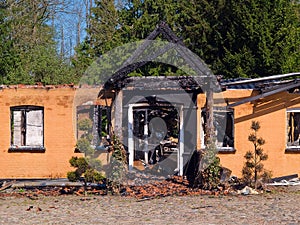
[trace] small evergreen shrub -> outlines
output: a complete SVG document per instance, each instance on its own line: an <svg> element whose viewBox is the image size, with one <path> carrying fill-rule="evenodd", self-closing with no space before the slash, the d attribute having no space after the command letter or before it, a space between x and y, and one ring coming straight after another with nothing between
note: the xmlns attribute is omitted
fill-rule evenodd
<svg viewBox="0 0 300 225"><path fill-rule="evenodd" d="M249 134L248 139L253 145L254 150L250 151L247 151L244 157L246 161L242 170L243 179L246 184L253 187L257 188L257 180L261 178L266 181L271 179L271 172L264 169L264 166L262 162L268 159L268 156L264 151L262 147L265 143L265 142L264 138L258 137L257 131L258 132L260 128L260 123L257 121L252 121L251 128L252 133Z"/></svg>
<svg viewBox="0 0 300 225"><path fill-rule="evenodd" d="M101 167L101 163L99 160L93 159L91 164L89 163L89 159L82 157L75 157L73 156L69 161L71 166L77 169L75 171L71 171L67 173L67 177L69 181L74 182L80 180L81 177L84 177L86 183L87 182L101 182L106 178L103 174L98 171Z"/></svg>
<svg viewBox="0 0 300 225"><path fill-rule="evenodd" d="M112 143L111 152L112 150L111 162L110 164L106 175L107 175L108 182L107 182L109 190L110 190L112 194L118 194L120 191L123 183L126 179L127 171L128 173L127 163L127 159L126 152L123 145L120 141L116 135L113 135L112 139Z"/></svg>

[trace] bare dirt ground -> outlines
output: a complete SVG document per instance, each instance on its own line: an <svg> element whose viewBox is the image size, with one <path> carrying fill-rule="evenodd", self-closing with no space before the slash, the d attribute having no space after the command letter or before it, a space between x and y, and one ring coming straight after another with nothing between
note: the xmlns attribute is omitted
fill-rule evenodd
<svg viewBox="0 0 300 225"><path fill-rule="evenodd" d="M292 192L273 190L272 193L267 193L256 195L249 195L245 196L241 195L213 196L209 195L191 196L176 196L152 199L150 200L140 200L131 197L105 196L87 196L85 197L73 195L50 196L38 195L31 197L4 196L0 197L0 224L165 224L260 224L300 224L300 212L299 208L300 196L300 191L290 191Z"/></svg>

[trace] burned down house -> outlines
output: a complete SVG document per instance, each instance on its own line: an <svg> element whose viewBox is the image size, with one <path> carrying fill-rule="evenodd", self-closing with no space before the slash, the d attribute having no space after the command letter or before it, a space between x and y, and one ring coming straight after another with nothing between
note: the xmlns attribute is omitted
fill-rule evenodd
<svg viewBox="0 0 300 225"><path fill-rule="evenodd" d="M102 86L83 85L77 86L69 85L53 86L31 85L0 86L0 118L2 126L0 126L0 178L55 178L66 177L67 172L72 170L68 160L73 156L85 156L75 145L83 137L89 137L91 147L95 152L95 157L101 160L104 166L110 162L110 154L107 150L112 133L117 135L127 152L129 170L143 170L148 167L154 168L163 175L170 175L174 174L185 175L189 172L189 168L195 166L192 157L195 152L205 149L206 140L208 136L206 127L212 128L217 148L217 155L221 161L221 165L231 170L233 175L240 176L245 161L244 154L254 148L248 140L252 120L259 121L261 126L258 135L267 140L263 147L269 158L264 163L266 169L271 170L274 177L300 173L300 102L298 73L286 74L254 79L243 79L225 80L213 75L203 61L195 57L163 22L149 35L148 40L153 40L159 35L170 43L147 53L150 41L140 45L120 67L107 77ZM181 67L187 73L183 76L150 76L138 77L130 76L131 72L169 51L186 64Z"/></svg>
<svg viewBox="0 0 300 225"><path fill-rule="evenodd" d="M157 76L133 77L127 75L141 66L145 65L151 57L136 62L135 58L139 58L148 46L146 41L144 45L137 49L128 61L107 80L98 97L98 103L109 112L110 127L106 133L111 129L119 136L127 151L129 169L137 168L142 169L148 165L158 165L161 171L167 174L174 174L187 175L189 166L194 167L192 159L193 152L205 149L205 141L207 134L206 126L213 127L219 158L220 156L222 166L231 169L233 174L240 176L245 161L244 154L253 148L248 139L252 120L259 121L262 127L259 135L267 141L264 147L270 158L265 162L265 168L271 171L275 177L290 174L298 174L300 169L298 165L298 123L297 116L299 100L297 93L299 85L297 79L298 73L279 75L257 79L222 80L219 76L214 76L203 62L194 58L191 54L181 48L177 48L176 54L180 55L190 68L195 72L196 76ZM177 44L173 48L184 45L170 30L166 25L162 24L147 38L154 39L159 33L170 42ZM169 49L161 48L159 51L152 53L152 59L159 56ZM107 104L108 100L111 104Z"/></svg>
<svg viewBox="0 0 300 225"><path fill-rule="evenodd" d="M117 96L117 101L114 105L114 115L115 125L114 129L117 135L121 137L122 141L127 148L129 169L135 167L140 168L146 164L157 164L164 175L177 173L183 175L185 166L189 160L196 146L197 123L196 94L199 90L197 85L193 78L187 77L147 77L143 78L129 78L124 80L128 85L120 90ZM175 82L181 85L169 85Z"/></svg>

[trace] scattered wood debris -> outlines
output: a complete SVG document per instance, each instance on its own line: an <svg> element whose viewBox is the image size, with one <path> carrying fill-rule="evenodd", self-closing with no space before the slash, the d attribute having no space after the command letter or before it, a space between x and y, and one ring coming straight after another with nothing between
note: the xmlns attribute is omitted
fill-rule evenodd
<svg viewBox="0 0 300 225"><path fill-rule="evenodd" d="M15 184L16 181L14 180L15 181L10 181L8 182L4 181L1 186L0 189L0 191L2 191L9 188L14 184Z"/></svg>
<svg viewBox="0 0 300 225"><path fill-rule="evenodd" d="M226 188L220 187L216 190L202 190L198 188L194 188L190 187L188 180L181 176L175 176L165 179L157 179L153 180L149 179L146 183L146 177L142 179L135 180L135 182L128 181L128 183L121 186L120 191L120 196L130 197L134 197L140 200L146 200L156 198L169 196L200 195L212 195L216 196L221 195L226 195L230 193L230 187ZM62 186L56 187L51 185L47 186L38 187L34 185L32 187L26 186L26 188L12 188L8 189L4 192L0 192L0 196L4 197L8 196L27 197L33 200L37 200L39 195L48 196L73 195L82 196L91 195L105 195L109 194L107 186L99 185L80 186L76 185L72 187L73 186Z"/></svg>
<svg viewBox="0 0 300 225"><path fill-rule="evenodd" d="M194 195L221 195L219 194L226 195L230 193L229 188L225 190L222 186L217 190L209 191L211 190L204 190L197 188L191 188L189 185L189 181L180 176L174 176L174 177L167 179L163 181L157 181L155 182L137 186L125 186L121 191L121 196L127 196L134 197L138 199L150 199L158 197L163 197L177 195L175 196Z"/></svg>

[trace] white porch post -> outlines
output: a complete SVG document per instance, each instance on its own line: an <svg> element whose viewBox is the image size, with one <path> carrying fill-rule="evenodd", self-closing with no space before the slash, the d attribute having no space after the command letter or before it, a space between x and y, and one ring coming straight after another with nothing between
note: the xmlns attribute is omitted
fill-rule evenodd
<svg viewBox="0 0 300 225"><path fill-rule="evenodd" d="M148 155L148 111L146 108L145 113L145 117L144 121L145 119L144 130L144 139L145 137L144 141L145 145L144 143L144 159L146 164L150 163L149 162Z"/></svg>
<svg viewBox="0 0 300 225"><path fill-rule="evenodd" d="M179 146L179 150L177 154L177 159L178 157L177 164L179 171L179 175L182 176L183 174L183 162L184 144L184 131L183 110L183 106L179 106L179 119L180 123L179 128L180 129L179 134L180 132L179 138L179 142L180 142Z"/></svg>
<svg viewBox="0 0 300 225"><path fill-rule="evenodd" d="M133 105L129 105L128 112L128 144L129 160L128 159L129 166L129 170L130 172L133 168L134 158L134 148L133 131Z"/></svg>

